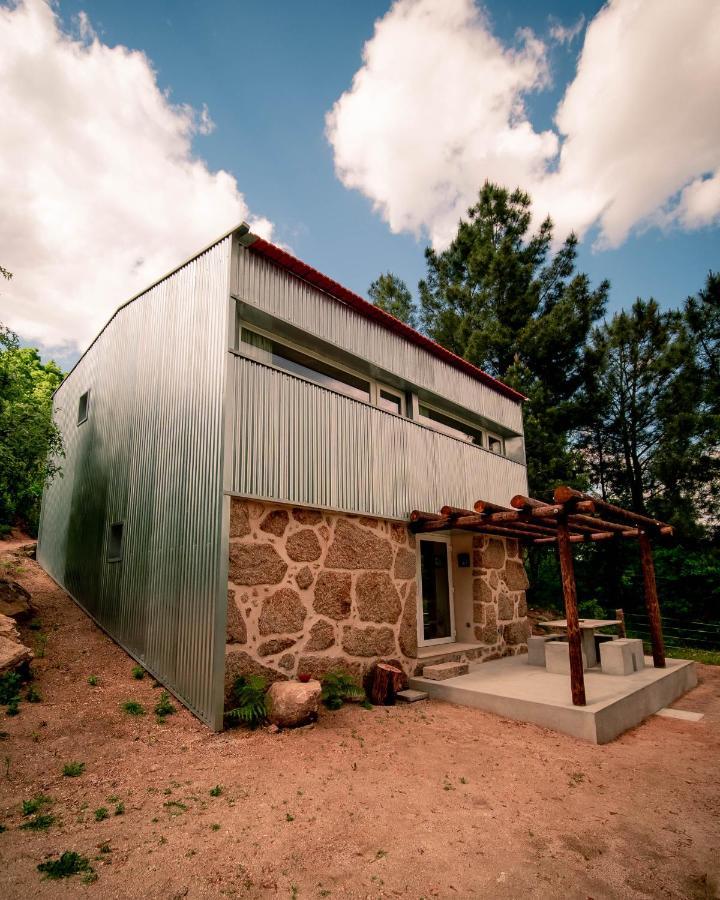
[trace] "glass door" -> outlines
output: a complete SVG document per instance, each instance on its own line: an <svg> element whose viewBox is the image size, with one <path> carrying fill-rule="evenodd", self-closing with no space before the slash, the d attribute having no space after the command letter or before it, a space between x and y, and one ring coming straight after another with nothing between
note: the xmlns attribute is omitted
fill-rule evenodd
<svg viewBox="0 0 720 900"><path fill-rule="evenodd" d="M419 624L419 641L421 645L428 645L453 642L455 638L452 583L450 563L450 539L446 536L435 535L419 537L420 591L422 618Z"/></svg>

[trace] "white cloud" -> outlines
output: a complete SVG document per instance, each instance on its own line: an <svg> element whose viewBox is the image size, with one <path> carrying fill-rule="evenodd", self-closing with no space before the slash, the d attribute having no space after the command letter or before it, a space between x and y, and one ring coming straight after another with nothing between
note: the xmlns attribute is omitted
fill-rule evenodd
<svg viewBox="0 0 720 900"><path fill-rule="evenodd" d="M28 339L50 347L83 349L117 305L250 214L233 176L224 171L213 172L192 153L193 137L209 133L214 127L206 106L198 114L191 107L175 105L158 86L151 62L143 53L101 43L85 13L80 15L75 38L64 32L50 7L40 0L29 0L0 9L0 107L3 119L0 147L0 182L4 187L0 218L0 262L15 274L0 290L0 320ZM264 219L252 223L268 237L273 225Z"/></svg>
<svg viewBox="0 0 720 900"><path fill-rule="evenodd" d="M597 224L602 246L619 245L633 227L662 223L688 228L715 221L720 210L718 183L720 168L720 4L715 0L613 0L588 24L575 75L556 111L556 131L537 132L525 113L522 101L527 92L547 86L546 47L527 32L519 48L504 47L491 33L489 22L471 0L397 0L364 48L363 65L327 117L327 132L334 151L337 174L346 186L363 191L395 231L427 232L436 247L447 245L459 217L473 201L484 179L527 189L534 198L537 215L553 214L560 238L572 228L581 235Z"/></svg>
<svg viewBox="0 0 720 900"><path fill-rule="evenodd" d="M567 26L558 21L553 20L550 30L550 35L553 41L560 44L571 44L580 33L585 25L585 18L582 14L573 25Z"/></svg>
<svg viewBox="0 0 720 900"><path fill-rule="evenodd" d="M557 139L551 132L534 132L523 110L523 93L542 87L548 78L544 47L529 31L521 35L517 48L505 48L490 32L486 18L470 0L399 0L376 26L374 37L365 45L362 68L355 75L351 89L339 99L327 117L327 133L335 153L336 170L344 185L366 193L394 231L427 229L434 243L446 243L485 177L506 183L540 178L548 161L557 153Z"/></svg>

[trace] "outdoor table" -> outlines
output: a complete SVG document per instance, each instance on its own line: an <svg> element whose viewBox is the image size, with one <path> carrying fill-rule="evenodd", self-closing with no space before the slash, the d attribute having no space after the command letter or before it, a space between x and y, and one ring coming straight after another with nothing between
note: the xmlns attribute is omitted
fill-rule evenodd
<svg viewBox="0 0 720 900"><path fill-rule="evenodd" d="M579 619L579 625L581 632L582 649L585 653L588 669L598 664L595 641L595 632L599 629L610 626L622 624L619 619L608 620L592 619ZM539 622L536 624L549 628L560 628L567 629L567 619L560 619L549 621Z"/></svg>

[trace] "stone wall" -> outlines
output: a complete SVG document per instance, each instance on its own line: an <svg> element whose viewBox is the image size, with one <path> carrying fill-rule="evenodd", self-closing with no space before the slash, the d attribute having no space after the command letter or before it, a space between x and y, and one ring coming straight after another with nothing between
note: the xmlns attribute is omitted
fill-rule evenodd
<svg viewBox="0 0 720 900"><path fill-rule="evenodd" d="M402 523L233 498L231 506L225 687L227 692L238 675L259 674L271 681L290 678L304 671L317 677L339 667L361 678L378 659L397 661L409 675L421 670L423 662L417 659L417 603L415 538ZM524 573L516 541L475 537L473 541L473 605L476 640L483 642L471 658L494 658L521 650L527 638Z"/></svg>
<svg viewBox="0 0 720 900"><path fill-rule="evenodd" d="M528 580L520 554L517 539L474 535L473 540L473 616L475 639L483 643L482 659L486 660L527 651L527 641L530 631L527 619L527 607L525 591L528 586Z"/></svg>
<svg viewBox="0 0 720 900"><path fill-rule="evenodd" d="M395 660L409 673L417 651L416 570L415 540L403 524L233 498L231 506L225 693L239 674L260 674L272 682L306 672L318 677L333 669L341 668L360 678L378 659Z"/></svg>

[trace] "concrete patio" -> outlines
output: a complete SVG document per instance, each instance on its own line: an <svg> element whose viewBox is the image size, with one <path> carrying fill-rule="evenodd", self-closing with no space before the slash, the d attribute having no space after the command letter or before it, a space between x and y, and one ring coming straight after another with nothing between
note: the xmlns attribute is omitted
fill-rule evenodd
<svg viewBox="0 0 720 900"><path fill-rule="evenodd" d="M645 668L630 675L620 676L604 674L599 667L585 671L586 706L574 706L572 702L570 680L567 675L549 673L545 668L528 665L526 654L484 663L470 663L470 673L440 681L419 677L410 678L410 688L427 692L430 697L461 705L479 708L508 718L531 723L599 744L607 743L673 702L697 684L695 664L688 660L667 659L665 668L654 668L652 657L645 657Z"/></svg>

